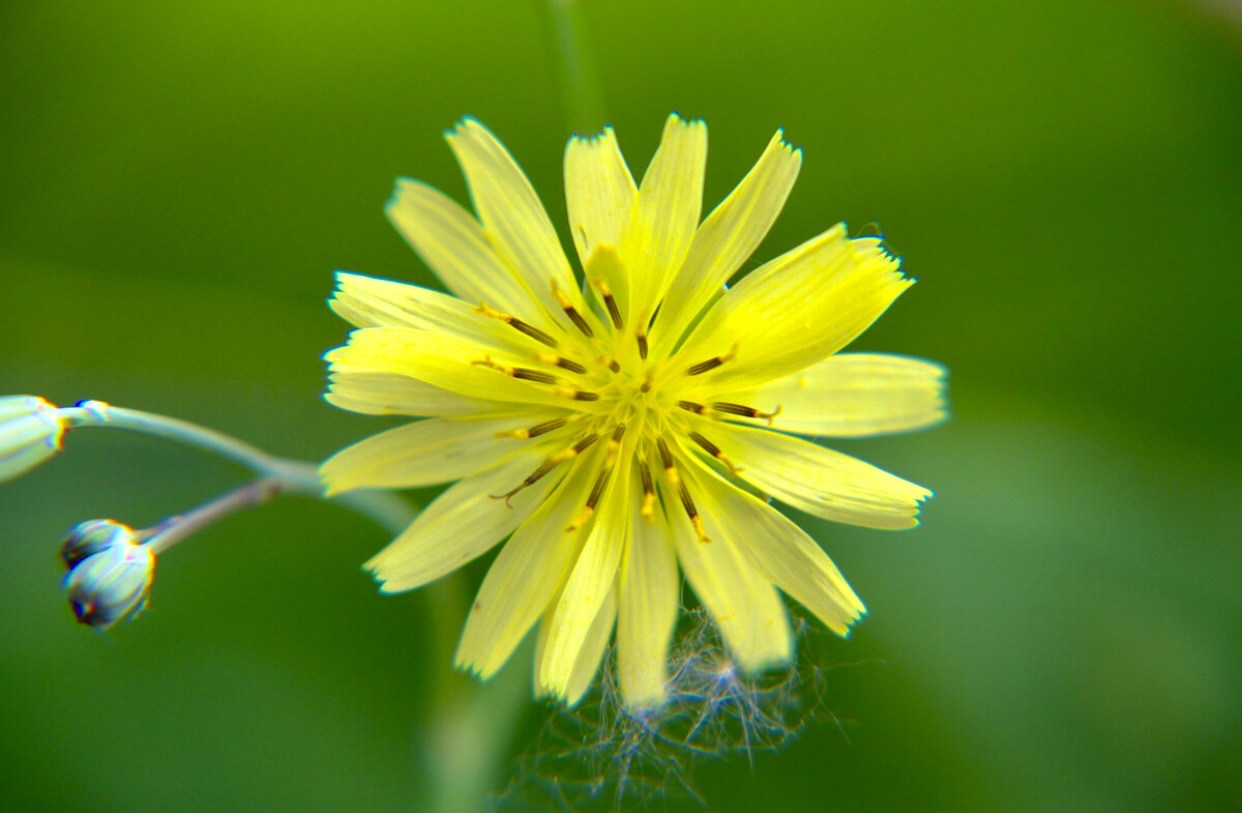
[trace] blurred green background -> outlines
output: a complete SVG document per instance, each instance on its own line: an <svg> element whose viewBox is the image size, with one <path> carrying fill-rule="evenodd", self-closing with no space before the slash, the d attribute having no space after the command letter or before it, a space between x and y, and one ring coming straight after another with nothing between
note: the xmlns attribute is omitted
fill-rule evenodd
<svg viewBox="0 0 1242 813"><path fill-rule="evenodd" d="M937 490L919 529L899 535L809 522L872 610L850 642L823 641L832 669L827 702L842 723L814 726L783 753L701 766L695 783L713 809L1225 809L1242 807L1242 520L1239 401L1242 372L1242 16L1230 2L644 2L589 2L583 10L607 111L635 173L642 173L670 110L707 119L711 138L706 201L713 206L747 170L777 126L806 151L800 183L754 265L840 220L884 234L919 283L855 347L934 357L950 366L953 421L928 433L837 446ZM201 422L285 455L317 459L387 424L326 406L320 353L343 340L346 327L323 306L337 268L431 284L433 280L381 213L395 175L418 176L464 200L464 185L440 132L466 113L481 118L509 145L564 229L560 160L570 126L548 9L536 3L88 2L5 2L0 21L0 393L38 393L63 404L88 396ZM358 566L387 540L384 532L337 507L291 500L228 521L163 557L150 613L105 637L74 626L58 586L57 543L76 520L110 516L141 526L197 503L238 480L228 465L143 437L84 431L54 463L0 490L0 808L37 810L412 809L430 804L427 753L434 693L450 670L432 648L430 591L382 599ZM532 740L547 710L521 700L525 722L506 749L516 755Z"/></svg>

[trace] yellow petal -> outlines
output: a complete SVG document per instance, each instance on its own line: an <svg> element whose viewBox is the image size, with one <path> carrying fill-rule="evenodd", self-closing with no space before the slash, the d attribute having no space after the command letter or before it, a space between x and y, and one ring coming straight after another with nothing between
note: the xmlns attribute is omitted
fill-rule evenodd
<svg viewBox="0 0 1242 813"><path fill-rule="evenodd" d="M865 612L865 607L827 555L804 531L778 511L704 468L700 480L699 502L704 513L726 519L732 526L746 531L737 534L736 539L745 548L756 565L775 585L807 608L828 627L839 635L847 636L851 624Z"/></svg>
<svg viewBox="0 0 1242 813"><path fill-rule="evenodd" d="M615 585L608 592L603 604L587 632L567 683L564 693L564 699L567 706L572 707L578 704L590 687L597 672L604 653L611 638L617 614L617 589Z"/></svg>
<svg viewBox="0 0 1242 813"><path fill-rule="evenodd" d="M819 436L859 437L908 431L925 428L941 421L947 416L944 393L946 370L943 365L915 358L888 354L846 353L837 354L802 370L745 392L720 394L715 400L746 405L765 411L781 410L772 423L779 430Z"/></svg>
<svg viewBox="0 0 1242 813"><path fill-rule="evenodd" d="M327 486L328 496L359 487L410 488L457 480L494 465L503 458L526 450L525 441L497 439L497 433L535 426L566 413L547 410L525 410L514 414L456 418L432 418L392 429L363 440L335 454L321 465L320 474Z"/></svg>
<svg viewBox="0 0 1242 813"><path fill-rule="evenodd" d="M660 706L666 695L668 646L674 630L680 603L680 588L673 539L662 509L657 505L654 521L647 521L635 515L631 519L632 532L619 575L619 611L617 627L618 674L624 704L632 710ZM636 514L639 506L636 502L631 509Z"/></svg>
<svg viewBox="0 0 1242 813"><path fill-rule="evenodd" d="M930 491L857 459L781 433L692 417L691 422L739 469L738 476L789 505L825 519L874 528L901 529L916 526L919 502L932 496Z"/></svg>
<svg viewBox="0 0 1242 813"><path fill-rule="evenodd" d="M568 142L564 162L566 201L570 228L580 260L584 265L599 244L620 245L623 233L630 220L637 190L611 127L607 127L596 137L575 136Z"/></svg>
<svg viewBox="0 0 1242 813"><path fill-rule="evenodd" d="M760 244L779 214L796 180L801 164L801 152L782 140L782 133L778 131L755 166L699 228L683 264L668 288L656 324L658 328L657 353L671 348L694 318L721 290L723 286Z"/></svg>
<svg viewBox="0 0 1242 813"><path fill-rule="evenodd" d="M599 514L573 567L553 615L543 656L542 678L544 688L551 694L567 698L570 693L571 678L595 620L614 586L621 557L630 535L631 506L629 502L631 472L619 467L607 484L599 504Z"/></svg>
<svg viewBox="0 0 1242 813"><path fill-rule="evenodd" d="M394 593L415 588L435 580L483 554L509 534L528 517L563 476L563 471L555 470L508 501L493 496L504 494L522 482L542 461L543 453L534 450L514 457L498 466L464 479L449 488L427 507L407 530L364 565L380 581L383 592Z"/></svg>
<svg viewBox="0 0 1242 813"><path fill-rule="evenodd" d="M333 349L325 357L333 366L354 371L394 374L417 379L468 397L495 402L541 404L556 407L568 404L565 396L556 394L552 386L519 379L487 366L486 361L502 366L538 369L555 375L557 370L532 362L532 358L496 351L489 347L450 333L401 328L376 327L353 330L346 346Z"/></svg>
<svg viewBox="0 0 1242 813"><path fill-rule="evenodd" d="M330 391L324 395L326 400L337 407L365 414L380 415L397 414L415 416L463 415L486 411L492 407L488 402L469 398L405 376L391 373L358 372L333 364L330 374Z"/></svg>
<svg viewBox="0 0 1242 813"><path fill-rule="evenodd" d="M337 272L338 287L329 303L338 315L358 327L406 327L432 331L443 331L462 336L485 346L517 353L547 352L548 345L498 319L484 315L477 306L443 293L418 286L343 272Z"/></svg>
<svg viewBox="0 0 1242 813"><path fill-rule="evenodd" d="M404 178L398 180L393 196L386 206L386 212L394 225L451 292L472 305L483 303L545 328L552 322L533 298L524 281L513 273L499 256L476 219L447 196L421 182Z"/></svg>
<svg viewBox="0 0 1242 813"><path fill-rule="evenodd" d="M793 373L825 359L850 342L878 318L899 295L914 282L900 274L898 260L888 254L877 239L846 239L844 225L839 225L747 275L712 307L681 350L688 358L707 358L737 348L733 360L694 380L692 387L701 389L722 388L747 389Z"/></svg>
<svg viewBox="0 0 1242 813"><path fill-rule="evenodd" d="M593 314L588 310L550 219L528 179L499 140L478 121L467 118L446 136L465 174L479 219L498 252L548 313L557 314L561 324L568 328L570 324L553 295L554 285L595 328L599 326Z"/></svg>
<svg viewBox="0 0 1242 813"><path fill-rule="evenodd" d="M793 653L792 640L785 608L771 582L742 547L739 536L755 531L731 515L702 514L710 542L700 541L679 505L677 496L664 493L664 503L670 506L669 517L673 529L678 559L690 586L716 622L731 653L743 670L752 671L787 662ZM693 494L698 494L697 479L688 469L682 472Z"/></svg>
<svg viewBox="0 0 1242 813"><path fill-rule="evenodd" d="M486 680L503 665L526 634L559 595L582 541L582 534L564 532L583 505L593 481L592 475L606 451L604 444L597 444L589 452L578 459L559 487L514 533L489 569L469 614L455 658L458 667L471 670Z"/></svg>
<svg viewBox="0 0 1242 813"><path fill-rule="evenodd" d="M707 128L702 120L687 121L674 114L667 119L660 144L643 178L632 224L622 251L626 266L630 273L635 296L632 306L635 313L651 316L660 298L683 261L694 237L701 213L704 177L707 153Z"/></svg>

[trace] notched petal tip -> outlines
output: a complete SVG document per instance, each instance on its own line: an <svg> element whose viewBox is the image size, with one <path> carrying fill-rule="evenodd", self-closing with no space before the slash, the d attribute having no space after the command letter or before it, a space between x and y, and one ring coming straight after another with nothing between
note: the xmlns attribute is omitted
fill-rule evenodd
<svg viewBox="0 0 1242 813"><path fill-rule="evenodd" d="M674 126L679 125L688 129L701 128L706 130L706 121L701 117L685 117L677 111L673 111L666 120L666 130Z"/></svg>
<svg viewBox="0 0 1242 813"><path fill-rule="evenodd" d="M395 179L392 192L384 206L385 211L391 219L394 210L403 204L405 199L416 192L418 188L428 186L419 180L404 176L400 176Z"/></svg>
<svg viewBox="0 0 1242 813"><path fill-rule="evenodd" d="M610 140L615 140L615 130L611 124L607 124L597 131L593 132L576 132L569 138L569 145L580 144L590 147L596 146L602 142Z"/></svg>
<svg viewBox="0 0 1242 813"><path fill-rule="evenodd" d="M445 138L451 141L454 138L464 135L470 131L482 131L490 135L490 130L478 119L472 115L466 115L461 118L451 127L444 131Z"/></svg>

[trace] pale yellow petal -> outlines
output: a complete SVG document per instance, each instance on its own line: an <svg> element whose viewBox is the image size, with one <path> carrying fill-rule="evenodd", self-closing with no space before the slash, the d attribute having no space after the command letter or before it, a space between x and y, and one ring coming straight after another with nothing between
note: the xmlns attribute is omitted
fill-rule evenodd
<svg viewBox="0 0 1242 813"><path fill-rule="evenodd" d="M666 697L667 654L680 606L680 589L673 539L662 508L657 505L654 519L648 522L637 515L638 503L632 501L631 536L619 573L619 612L617 625L618 675L625 706L632 709L652 708L660 705Z"/></svg>
<svg viewBox="0 0 1242 813"><path fill-rule="evenodd" d="M584 265L599 244L619 245L631 217L631 211L637 196L636 186L620 150L613 128L607 126L599 135L592 137L575 136L568 142L564 162L566 201L570 228L580 260Z"/></svg>
<svg viewBox="0 0 1242 813"><path fill-rule="evenodd" d="M457 480L494 465L505 458L524 451L528 441L496 438L499 433L536 426L567 414L559 411L526 409L517 413L458 418L432 418L392 429L365 439L335 454L321 465L320 470L329 496L358 487L409 488Z"/></svg>
<svg viewBox="0 0 1242 813"><path fill-rule="evenodd" d="M752 170L700 226L683 264L667 289L653 332L659 353L672 347L698 313L710 302L760 244L779 215L796 180L801 164L801 152L782 140L782 133L778 131Z"/></svg>
<svg viewBox="0 0 1242 813"><path fill-rule="evenodd" d="M467 118L446 136L464 172L479 219L499 254L521 279L548 313L556 314L560 323L568 329L570 324L554 297L554 288L570 301L594 328L599 324L586 307L572 270L565 256L553 225L530 182L501 142L477 120Z"/></svg>
<svg viewBox="0 0 1242 813"><path fill-rule="evenodd" d="M621 317L621 325L629 324L629 317L631 302L631 286L632 280L616 248L609 244L598 244L584 265L584 273L602 313L606 313L615 328L617 324L611 308L606 307L606 301L603 296L605 289L613 297L617 312Z"/></svg>
<svg viewBox="0 0 1242 813"><path fill-rule="evenodd" d="M495 350L461 336L445 332L398 328L359 328L351 332L348 343L329 352L325 357L333 366L354 371L394 374L414 378L471 398L498 402L540 404L556 407L569 404L567 397L555 391L557 386L516 378L487 365L535 369L555 376L560 372L554 367L539 364L531 358Z"/></svg>
<svg viewBox="0 0 1242 813"><path fill-rule="evenodd" d="M472 305L483 303L546 328L551 321L533 298L522 279L514 274L496 252L479 223L472 215L442 193L417 180L398 179L393 196L385 208L394 225L451 292Z"/></svg>
<svg viewBox="0 0 1242 813"><path fill-rule="evenodd" d="M920 359L892 354L842 353L750 391L718 394L713 400L750 406L768 412L780 409L771 425L783 431L819 436L858 437L902 432L925 428L942 421L947 415L944 390L947 371L943 365Z"/></svg>
<svg viewBox="0 0 1242 813"><path fill-rule="evenodd" d="M660 144L642 180L632 223L621 254L630 274L635 298L632 306L635 313L650 317L689 249L700 220L707 152L707 128L702 120L687 121L674 114L667 119Z"/></svg>
<svg viewBox="0 0 1242 813"><path fill-rule="evenodd" d="M583 540L581 532L569 533L565 531L585 503L596 470L605 451L604 444L597 445L576 461L572 470L538 510L517 529L490 567L468 616L455 658L458 667L471 670L485 680L505 663L522 639L544 612L554 606Z"/></svg>
<svg viewBox="0 0 1242 813"><path fill-rule="evenodd" d="M732 516L702 515L710 542L700 541L681 507L677 495L664 493L664 502L668 507L679 562L691 587L716 622L731 653L743 670L752 671L787 662L794 651L786 609L772 583L751 558L737 537L753 529L734 525ZM688 469L682 473L694 494L699 493L697 478Z"/></svg>
<svg viewBox="0 0 1242 813"><path fill-rule="evenodd" d="M729 362L692 380L691 387L706 390L718 388L748 389L816 364L845 346L876 320L913 281L900 274L899 261L886 252L878 239L846 239L844 225L839 225L744 277L715 304L679 352L691 360L729 354Z"/></svg>
<svg viewBox="0 0 1242 813"><path fill-rule="evenodd" d="M691 423L738 468L738 476L788 505L829 520L881 529L901 529L916 526L920 502L932 496L930 491L857 459L781 433L692 417Z"/></svg>
<svg viewBox="0 0 1242 813"><path fill-rule="evenodd" d="M775 509L704 468L699 480L702 486L698 496L701 511L739 530L735 538L745 548L756 565L775 585L800 603L832 630L842 636L848 635L850 625L865 613L865 607L825 552L798 526Z"/></svg>
<svg viewBox="0 0 1242 813"><path fill-rule="evenodd" d="M463 396L406 376L390 373L359 372L333 364L330 373L330 390L325 395L326 400L337 407L364 414L381 415L396 414L414 416L440 416L473 414L493 409L493 405L488 402Z"/></svg>
<svg viewBox="0 0 1242 813"><path fill-rule="evenodd" d="M592 624L614 586L621 557L630 535L631 506L629 502L631 472L619 470L609 479L599 504L599 512L561 594L549 629L542 672L545 690L554 695L567 698L575 664L589 636Z"/></svg>
<svg viewBox="0 0 1242 813"><path fill-rule="evenodd" d="M533 447L529 452L513 457L496 467L465 478L449 488L428 506L405 532L364 565L381 584L382 592L393 593L416 588L442 577L484 553L508 535L528 517L563 476L563 469L557 469L508 500L496 498L518 485L539 466L545 455Z"/></svg>
<svg viewBox="0 0 1242 813"><path fill-rule="evenodd" d="M343 272L337 272L338 287L329 303L334 312L357 327L408 327L422 330L446 332L467 338L481 345L523 354L547 352L554 337L547 333L540 339L519 330L501 319L485 315L480 307L440 292L413 285Z"/></svg>
<svg viewBox="0 0 1242 813"><path fill-rule="evenodd" d="M617 614L617 590L615 583L607 594L584 639L565 688L564 699L567 706L572 707L577 705L590 687L599 669L600 663L612 636Z"/></svg>

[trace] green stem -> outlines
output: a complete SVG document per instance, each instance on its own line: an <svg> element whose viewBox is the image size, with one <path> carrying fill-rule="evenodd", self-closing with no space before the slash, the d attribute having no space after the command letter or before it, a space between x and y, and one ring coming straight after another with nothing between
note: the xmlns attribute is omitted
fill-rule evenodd
<svg viewBox="0 0 1242 813"><path fill-rule="evenodd" d="M315 463L277 457L225 434L185 421L142 411L113 406L99 401L83 401L78 406L59 409L57 414L68 428L100 427L121 429L171 440L212 453L241 465L263 478L272 478L278 482L279 493L323 499L323 488ZM401 498L388 492L360 490L333 497L332 501L367 517L391 533L399 533L413 521L417 511Z"/></svg>
<svg viewBox="0 0 1242 813"><path fill-rule="evenodd" d="M281 483L277 478L269 477L250 482L202 505L185 514L176 515L165 520L157 526L143 544L157 555L200 530L240 510L262 506L281 492Z"/></svg>

